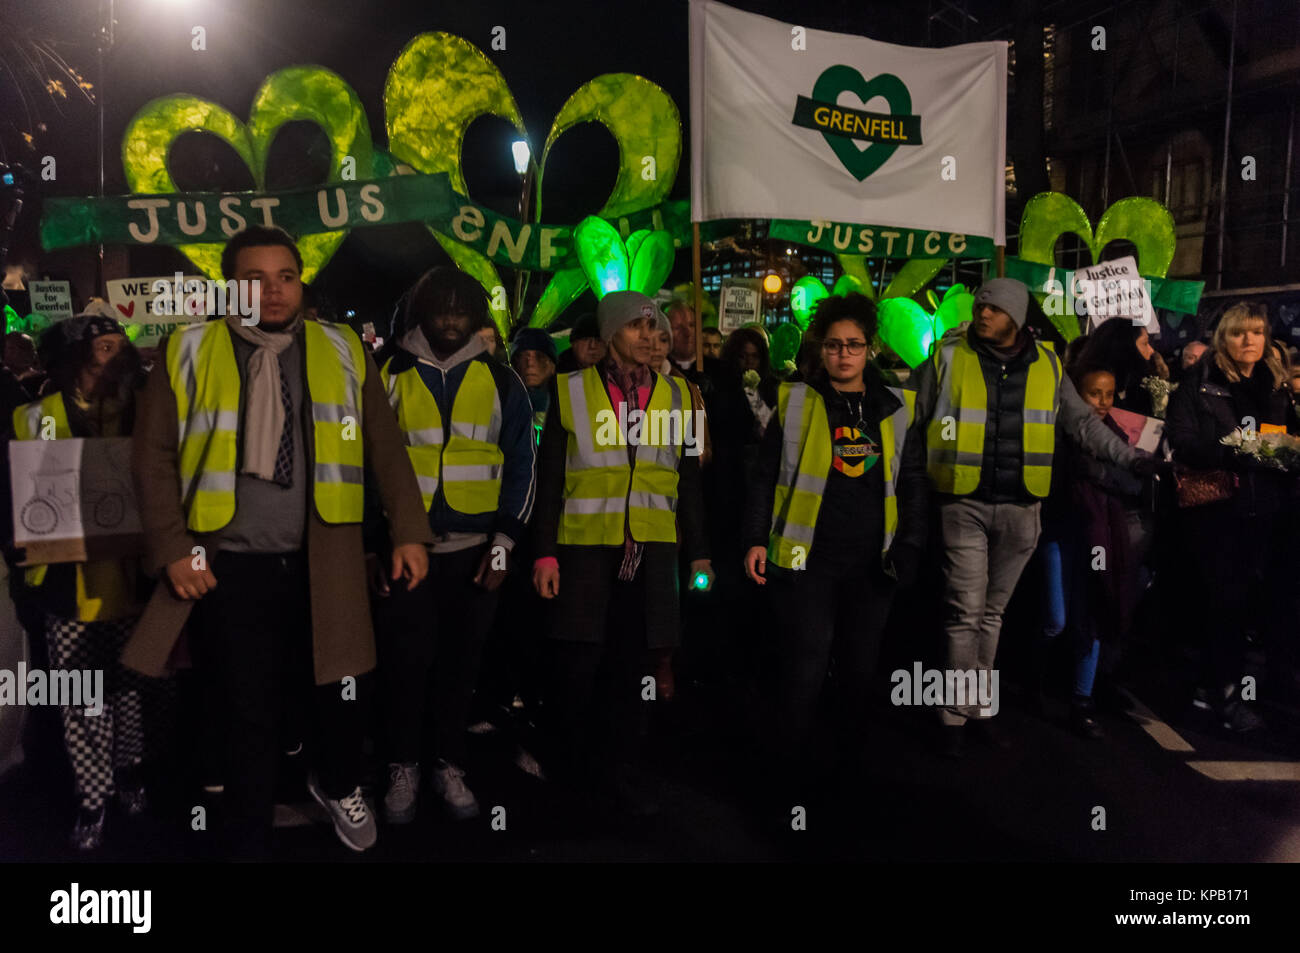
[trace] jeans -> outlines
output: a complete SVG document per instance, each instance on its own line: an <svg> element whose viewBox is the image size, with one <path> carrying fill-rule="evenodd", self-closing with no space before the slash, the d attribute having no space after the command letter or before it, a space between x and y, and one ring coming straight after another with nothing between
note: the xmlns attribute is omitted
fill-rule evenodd
<svg viewBox="0 0 1300 953"><path fill-rule="evenodd" d="M949 670L987 672L993 670L1004 612L1022 572L1036 548L1040 532L1040 504L988 503L966 497L940 506L945 584L945 632L948 645L947 662ZM946 707L940 712L944 725L963 725L967 717L979 717L977 705Z"/></svg>

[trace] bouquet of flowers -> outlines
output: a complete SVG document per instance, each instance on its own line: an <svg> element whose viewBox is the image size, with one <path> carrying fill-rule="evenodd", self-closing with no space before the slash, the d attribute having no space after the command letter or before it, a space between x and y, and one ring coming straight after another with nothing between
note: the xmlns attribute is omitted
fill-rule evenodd
<svg viewBox="0 0 1300 953"><path fill-rule="evenodd" d="M1151 396L1154 416L1161 419L1165 418L1169 397L1172 392L1178 385L1164 378L1153 375L1142 378L1141 385Z"/></svg>
<svg viewBox="0 0 1300 953"><path fill-rule="evenodd" d="M1233 432L1222 438L1221 443L1234 449L1237 454L1249 457L1264 465L1278 469L1293 471L1300 470L1300 439L1282 431L1265 432L1236 428Z"/></svg>

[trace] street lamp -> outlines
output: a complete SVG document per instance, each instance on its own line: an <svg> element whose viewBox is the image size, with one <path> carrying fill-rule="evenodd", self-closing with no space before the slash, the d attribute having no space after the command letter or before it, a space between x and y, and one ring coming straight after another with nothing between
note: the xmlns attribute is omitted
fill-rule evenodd
<svg viewBox="0 0 1300 953"><path fill-rule="evenodd" d="M527 172L531 155L531 150L526 140L522 139L517 139L512 142L511 147L516 172L520 175L524 175Z"/></svg>

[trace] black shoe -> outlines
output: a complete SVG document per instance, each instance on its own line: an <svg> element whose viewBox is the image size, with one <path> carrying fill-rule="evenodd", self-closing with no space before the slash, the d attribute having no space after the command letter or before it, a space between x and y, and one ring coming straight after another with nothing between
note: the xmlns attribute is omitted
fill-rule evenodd
<svg viewBox="0 0 1300 953"><path fill-rule="evenodd" d="M101 804L99 808L92 810L84 808L79 810L70 839L72 845L77 851L88 852L97 850L102 845L105 816L105 806Z"/></svg>
<svg viewBox="0 0 1300 953"><path fill-rule="evenodd" d="M1083 738L1090 740L1098 740L1104 737L1104 733L1098 721L1094 716L1094 709L1090 701L1086 702L1076 700L1071 708L1070 719L1070 727Z"/></svg>
<svg viewBox="0 0 1300 953"><path fill-rule="evenodd" d="M943 725L941 729L941 752L944 757L953 760L962 760L965 756L965 724L960 725Z"/></svg>
<svg viewBox="0 0 1300 953"><path fill-rule="evenodd" d="M977 739L986 745L1000 749L1009 749L1012 745L1011 740L1002 729L1001 725L992 718L973 717L968 722Z"/></svg>

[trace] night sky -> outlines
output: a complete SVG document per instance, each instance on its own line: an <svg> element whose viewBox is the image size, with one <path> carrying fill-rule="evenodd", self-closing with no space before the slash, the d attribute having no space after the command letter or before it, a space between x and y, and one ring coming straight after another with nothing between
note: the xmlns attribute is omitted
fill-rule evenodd
<svg viewBox="0 0 1300 953"><path fill-rule="evenodd" d="M671 198L686 198L689 192L687 2L678 0L645 3L519 2L415 3L300 2L296 0L118 0L116 42L106 61L107 192L126 192L120 160L121 134L133 114L151 98L181 92L213 100L245 119L254 92L268 74L292 64L317 64L336 71L356 90L366 108L376 145L386 145L381 97L387 70L403 46L419 32L445 31L473 41L498 65L517 100L535 146L540 149L554 116L569 95L590 78L606 72L635 72L661 85L679 106L684 128L682 164ZM10 77L0 75L3 143L8 159L36 166L44 153L57 156L58 180L39 187L50 195L90 195L97 185L95 108L84 101L32 97L47 127L30 148L17 136L26 126L16 109ZM442 259L440 248L416 225L359 230L351 234L317 282L342 306L353 307L375 287L385 306L422 270ZM546 221L574 223L600 206L615 178L617 151L611 135L591 123L568 132L554 148L546 172L543 198ZM919 5L739 0L736 6L814 28L860 33L895 42L924 43L925 9ZM95 81L94 38L99 17L97 0L0 0L5 23L18 23L51 42L88 80ZM514 216L519 183L508 148L514 132L501 120L484 116L470 127L462 157L470 193L477 202ZM234 153L211 137L196 135L176 143L172 168L181 189L250 190L254 182ZM272 150L268 175L270 187L306 185L324 178L324 161L312 144L325 138L311 126L285 128ZM159 249L132 252L132 273L169 273L185 261L177 252ZM10 253L34 260L40 196L28 202ZM191 50L191 29L205 26L207 50ZM506 27L506 51L491 51L492 29ZM689 256L680 254L674 279L686 277Z"/></svg>

